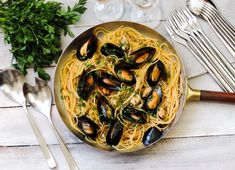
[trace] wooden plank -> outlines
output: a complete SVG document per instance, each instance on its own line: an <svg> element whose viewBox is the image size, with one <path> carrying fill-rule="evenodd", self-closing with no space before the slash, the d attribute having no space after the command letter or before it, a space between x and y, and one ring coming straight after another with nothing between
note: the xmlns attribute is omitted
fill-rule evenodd
<svg viewBox="0 0 235 170"><path fill-rule="evenodd" d="M235 108L234 104L217 103L207 102L191 102L186 105L182 114L179 120L174 128L170 132L166 137L169 138L182 137L197 136L201 136L231 134L235 134L235 125L234 127L235 116L234 112ZM16 108L0 108L1 117L0 122L0 132L5 132L0 134L0 146L28 145L32 144L36 145L37 141L21 106ZM36 112L30 107L29 110L34 118L41 132L49 144L56 144L57 141L46 118L40 114ZM59 132L66 143L71 143L80 142L80 140L71 133L66 127L62 121L59 115L55 106L53 106L52 113L54 121ZM216 90L220 91L222 89L215 83L205 83L208 82L213 82L212 78L208 75L204 75L193 79L189 81L190 85L195 88L201 89L212 90Z"/></svg>
<svg viewBox="0 0 235 170"><path fill-rule="evenodd" d="M193 77L206 73L206 71L203 67L191 53L183 46L176 43L174 43L174 46L182 60L184 64L187 74L188 78ZM1 41L0 42L0 48L2 49L0 52L0 56L4 56L4 60L0 60L0 67L1 69L10 67L12 56L12 54L8 51L10 50L10 46L3 43L5 42ZM61 48L64 50L69 44L73 39L73 37L65 36L67 37L62 36L61 39ZM72 28L72 32L73 31L75 35L78 35L86 30L91 27L87 26L89 27L78 27ZM170 39L164 27L164 21L157 30L159 32L166 38L170 41ZM235 62L235 59L231 58L231 56L225 48L224 49L222 43L220 48L225 55L226 57L227 55L230 62ZM216 43L220 41L218 39L216 40L217 37L214 37ZM3 39L3 34L0 34L0 39ZM53 68L56 64L52 64ZM211 36L211 39L213 39L213 36ZM31 74L30 70L28 74Z"/></svg>
<svg viewBox="0 0 235 170"><path fill-rule="evenodd" d="M212 87L210 88L212 91L214 87L218 87L217 83L211 78L207 78L205 77L210 77L207 73L207 76L203 75L205 74L205 70L200 72L200 75L202 75L202 77L200 80L192 78L191 78L193 81L192 85L196 83L195 87L198 87L205 88ZM9 99L0 91L0 98L1 102L0 103L0 108L3 107L14 107L19 106L17 103L13 102ZM28 74L26 77L27 82L32 85L34 85L34 80L37 75L35 73L34 74L32 69L30 69L28 70ZM49 85L53 93L53 76L55 71L55 67L49 67L51 68L46 68L46 70L51 76L52 80L50 81L48 81L48 85ZM185 65L187 74L191 69L189 68L190 64L188 65L186 60ZM194 71L199 73L199 71L194 70ZM192 69L193 71L193 68L199 68L197 67L193 67ZM216 88L213 90L217 90L217 88ZM233 65L235 66L235 62ZM193 65L196 65L196 61L195 64ZM190 77L189 75L186 76ZM196 76L198 76L197 73ZM219 88L220 90L222 89L220 88Z"/></svg>
<svg viewBox="0 0 235 170"><path fill-rule="evenodd" d="M178 44L173 44L177 50L178 53L180 57L181 57L185 67L187 75L188 78L198 76L206 73L206 71L196 59L185 47L181 46ZM0 48L4 49L0 51L0 56L5 56L6 59L0 61L0 68L8 68L10 65L11 55L9 51L10 46L6 47L2 41L0 41ZM0 107L7 107L16 106L18 105L6 99L5 100L5 95L4 97L0 91L0 100L3 99L1 103L0 102ZM53 88L53 77L55 69L55 64L54 64L50 67L46 68L46 69L51 76L52 80L48 82L52 90ZM70 43L73 39L74 38L70 37L66 36L67 37L62 36L62 49L65 49ZM33 69L29 69L28 71L28 75L26 77L28 82L33 84L34 82L34 77L37 76L34 72L33 74ZM170 41L171 41L164 27L164 23L163 22L157 30L159 32L166 38ZM72 32L73 31L75 35L78 35L89 28L91 27L78 27L76 28L72 28ZM1 38L3 38L4 37L0 37ZM0 36L2 35L1 33Z"/></svg>
<svg viewBox="0 0 235 170"><path fill-rule="evenodd" d="M76 144L68 145L68 147L73 156L76 160L77 164L81 170L94 170L92 169L101 170L120 170L118 169L127 170L133 169L138 170L163 170L173 170L190 169L195 170L199 169L203 170L212 169L220 169L233 170L235 165L235 156L234 154L235 146L234 142L235 136L216 136L208 137L188 138L166 139L161 140L154 146L146 149L142 151L130 154L120 154L113 152L98 151L84 144ZM38 146L33 146L29 147L0 147L0 159L1 157L0 165L2 170L15 169L13 170L30 169L39 170L48 168L40 150ZM58 164L58 169L68 170L68 167L58 145L50 146Z"/></svg>
<svg viewBox="0 0 235 170"><path fill-rule="evenodd" d="M175 45L175 46L184 63L187 74L189 78L203 74L206 72L205 70L200 64L185 47L182 46L178 44ZM0 37L0 49L2 49L0 52L0 56L4 56L4 60L0 60L0 68L8 68L10 65L10 63L12 56L9 51L10 47L9 45L4 44L3 39L3 35L1 32ZM183 6L185 1L179 0L175 1L163 1L161 6L165 7L163 11L166 11L166 15L168 15L169 11L170 11L178 6ZM211 30L209 36L211 38L213 42L216 42L224 55L232 62L235 62L235 59L231 57L231 56L218 39L213 33ZM77 35L89 28L93 24L87 24L90 26L85 26L85 24L80 24L82 25L77 25L71 30L73 31L75 35ZM72 37L66 37L62 36L62 49L65 49L67 46L73 39ZM158 31L165 37L169 40L169 36L168 36L164 27L164 21L157 30ZM88 1L88 11L91 11L86 15L92 16L91 12L93 8L91 7L94 3L94 1ZM73 4L77 1L72 1L63 0L59 1L65 4ZM207 24L202 22L202 23L206 29L210 29ZM227 0L225 4L226 8L228 5L228 0ZM223 4L219 5L223 8ZM87 20L91 22L92 19ZM88 18L85 15L84 18ZM129 11L131 10L127 10L125 11ZM91 17L89 18L93 18L95 17ZM228 18L230 17L229 15Z"/></svg>

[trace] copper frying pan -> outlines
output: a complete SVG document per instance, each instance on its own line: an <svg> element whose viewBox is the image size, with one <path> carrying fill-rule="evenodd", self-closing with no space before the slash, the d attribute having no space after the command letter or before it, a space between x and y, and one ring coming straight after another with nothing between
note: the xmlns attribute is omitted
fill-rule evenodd
<svg viewBox="0 0 235 170"><path fill-rule="evenodd" d="M81 39L89 33L94 30L98 27L102 27L108 30L114 30L121 26L126 26L131 27L135 29L144 35L144 36L149 37L156 39L161 43L166 43L169 47L172 52L176 54L176 52L169 42L161 35L155 31L143 25L131 22L121 21L117 21L113 22L109 22L98 25L91 28L76 37L68 46L64 51L61 56L58 62L55 73L54 80L54 86L55 102L60 115L67 127L77 136L83 141L99 149L104 150L111 150L113 149L102 148L96 144L90 143L85 139L84 135L79 133L73 128L69 122L63 102L61 98L60 89L60 71L63 67L63 65L66 61L70 55L72 51L77 49L77 45L78 45ZM164 137L167 132L170 131L173 126L177 121L182 112L183 109L187 101L196 100L200 100L226 102L231 102L235 103L235 93L214 92L212 91L197 90L191 89L188 85L184 66L181 61L181 74L183 81L183 93L180 99L180 106L173 122L172 122L167 130L163 132L163 134L161 138ZM147 146L144 146L140 148L135 148L130 150L122 151L123 152L131 152L145 148ZM158 141L154 142L155 143Z"/></svg>

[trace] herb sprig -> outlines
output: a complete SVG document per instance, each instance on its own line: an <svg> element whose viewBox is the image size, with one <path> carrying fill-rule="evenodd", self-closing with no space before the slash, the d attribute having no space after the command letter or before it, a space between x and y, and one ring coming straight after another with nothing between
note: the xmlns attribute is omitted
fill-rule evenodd
<svg viewBox="0 0 235 170"><path fill-rule="evenodd" d="M61 32L64 31L64 35L74 36L68 26L77 22L85 11L86 10L85 5L87 0L81 0L72 7L68 7L67 10L62 9L62 4L57 2L52 1L36 0L0 0L0 26L3 30L5 36L4 38L6 43L11 44L11 51L16 62L12 65L19 70L25 75L27 72L26 68L33 67L35 72L37 72L40 77L46 80L50 79L49 73L48 75L43 68L43 67L51 64L58 59L61 53L60 40Z"/></svg>

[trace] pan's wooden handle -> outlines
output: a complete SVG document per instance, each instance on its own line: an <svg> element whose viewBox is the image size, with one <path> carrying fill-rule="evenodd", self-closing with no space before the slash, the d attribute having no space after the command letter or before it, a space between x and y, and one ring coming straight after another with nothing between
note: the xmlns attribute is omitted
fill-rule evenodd
<svg viewBox="0 0 235 170"><path fill-rule="evenodd" d="M212 91L211 91L201 90L200 99L200 100L207 101L219 101L228 102L235 103L235 93L218 92Z"/></svg>

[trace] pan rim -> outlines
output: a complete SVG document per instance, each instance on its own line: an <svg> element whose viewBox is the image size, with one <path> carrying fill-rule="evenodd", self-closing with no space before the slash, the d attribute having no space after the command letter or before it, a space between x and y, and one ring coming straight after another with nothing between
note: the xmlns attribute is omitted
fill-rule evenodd
<svg viewBox="0 0 235 170"><path fill-rule="evenodd" d="M181 114L186 103L187 95L187 82L186 73L182 60L175 49L173 45L164 37L161 34L154 30L144 25L139 24L137 23L126 21L111 21L113 22L108 22L93 26L75 37L63 51L57 63L54 74L54 82L53 86L54 94L54 98L56 107L60 116L68 129L81 140L90 145L94 148L101 150L111 151L115 151L121 153L128 153L138 151L151 146L153 145L166 136L166 135L174 126L178 120ZM84 34L87 32L92 31L98 27L113 27L113 29L120 27L121 26L128 26L133 28L137 30L144 30L139 32L141 32L141 33L146 30L149 32L142 34L146 35L150 34L149 35L153 34L158 40L160 39L168 44L170 50L177 55L180 61L181 69L182 87L183 89L182 94L180 98L180 105L177 112L175 117L168 128L163 132L162 136L158 140L147 146L142 147L144 148L122 151L121 151L114 149L107 149L107 150L91 143L87 142L84 137L84 136L76 132L72 127L66 117L66 115L64 105L60 95L60 79L59 74L61 65L68 55L67 53L69 53L77 40Z"/></svg>

